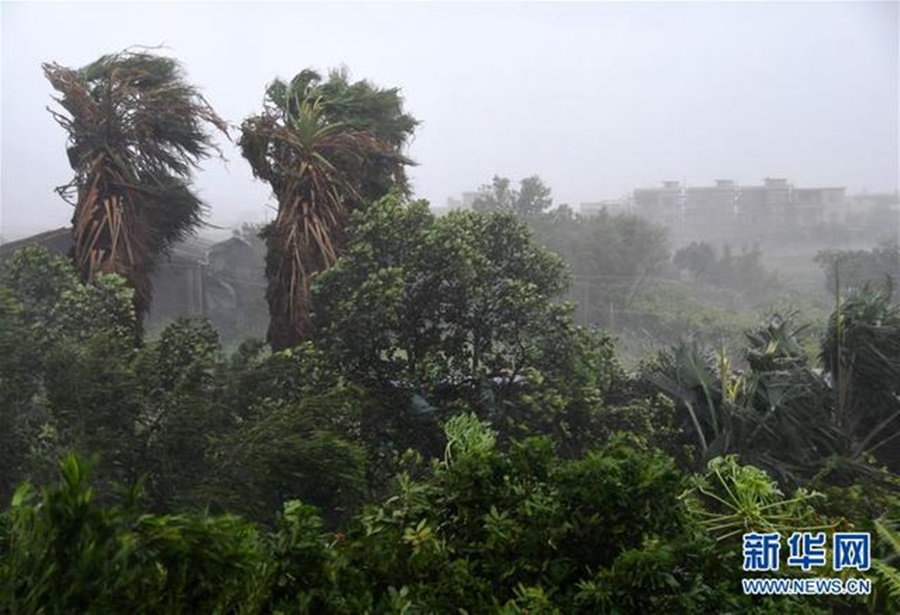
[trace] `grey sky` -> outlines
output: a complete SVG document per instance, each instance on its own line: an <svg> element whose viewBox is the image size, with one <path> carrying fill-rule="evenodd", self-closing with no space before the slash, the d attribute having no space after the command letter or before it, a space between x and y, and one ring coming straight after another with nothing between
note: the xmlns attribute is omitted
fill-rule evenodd
<svg viewBox="0 0 900 615"><path fill-rule="evenodd" d="M892 191L898 186L898 108L898 3L845 3L485 4L463 3L340 4L2 3L2 12L2 214L0 232L9 237L21 229L54 228L68 223L72 210L51 191L72 176L65 157L65 136L46 111L52 92L39 67L44 60L79 67L103 54L135 45L166 45L222 116L236 124L260 107L265 85L277 76L289 78L303 68L349 67L353 77L402 88L408 110L423 121L410 153L421 165L412 171L416 193L437 205L500 174L516 180L536 172L552 187L557 204L616 198L636 187L676 178L700 185L722 177L755 184L766 176L790 177L799 185L845 185L852 191ZM222 144L229 164L210 159L197 179L203 197L211 206L211 222L228 226L240 219L260 219L269 195L231 144Z"/></svg>

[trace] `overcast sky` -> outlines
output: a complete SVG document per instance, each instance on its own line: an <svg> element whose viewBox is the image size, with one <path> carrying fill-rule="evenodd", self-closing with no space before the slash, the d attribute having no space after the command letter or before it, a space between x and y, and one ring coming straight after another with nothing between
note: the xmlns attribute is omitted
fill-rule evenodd
<svg viewBox="0 0 900 615"><path fill-rule="evenodd" d="M51 191L72 178L65 154L65 135L46 111L52 92L39 67L45 60L79 68L101 55L133 45L165 45L185 66L189 80L201 87L220 115L235 124L260 108L265 85L276 77L289 78L307 66L322 70L345 64L355 78L402 89L407 110L423 121L409 153L420 165L412 171L415 192L438 206L498 174L515 179L538 173L553 190L555 202L571 204L620 197L635 188L674 178L699 186L723 177L754 185L766 176L791 178L797 186L847 186L850 191L892 191L898 186L898 108L898 3L628 3L395 3L336 4L282 3L0 3L2 26L1 231L4 236L67 225L72 209ZM270 195L232 145L222 144L228 161L208 160L196 181L217 225L230 225L241 219L261 219Z"/></svg>

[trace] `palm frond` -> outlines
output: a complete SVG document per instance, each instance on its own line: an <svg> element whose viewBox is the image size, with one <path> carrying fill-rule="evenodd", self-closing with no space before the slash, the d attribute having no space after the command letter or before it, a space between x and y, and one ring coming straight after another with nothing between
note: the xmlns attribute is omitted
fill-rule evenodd
<svg viewBox="0 0 900 615"><path fill-rule="evenodd" d="M309 336L309 283L311 275L332 265L342 249L349 201L360 199L359 187L369 156L389 148L373 134L326 121L320 99L302 102L286 116L282 106L271 104L263 114L249 118L242 124L242 135L239 144L256 177L269 182L279 202L278 215L266 234L268 253L267 261L268 293L271 317L269 340L277 349L294 345ZM269 96L283 96L290 106L290 88L284 90L276 84L269 88Z"/></svg>
<svg viewBox="0 0 900 615"><path fill-rule="evenodd" d="M90 281L99 272L121 273L134 285L138 322L149 307L151 291L149 276L156 258L173 243L185 237L201 223L205 206L189 188L190 176L201 160L219 151L206 128L208 124L227 134L227 127L197 89L185 82L182 68L175 59L148 53L127 51L102 57L77 71L51 62L43 65L44 74L60 96L54 99L64 112L49 110L52 116L68 134L68 157L75 174L72 181L56 190L76 207L73 217L74 258L83 278Z"/></svg>

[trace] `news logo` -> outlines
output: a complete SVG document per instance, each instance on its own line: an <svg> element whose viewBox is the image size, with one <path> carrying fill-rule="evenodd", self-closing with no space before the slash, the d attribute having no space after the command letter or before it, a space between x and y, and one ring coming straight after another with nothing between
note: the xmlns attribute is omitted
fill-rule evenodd
<svg viewBox="0 0 900 615"><path fill-rule="evenodd" d="M862 571L868 571L871 565L871 555L870 534L865 532L839 532L834 534L833 545L833 562L832 567L834 571L840 571L846 568Z"/></svg>
<svg viewBox="0 0 900 615"><path fill-rule="evenodd" d="M863 595L871 593L871 583L870 579L812 578L787 578L765 579L742 579L745 594L774 595L811 595L828 594ZM871 565L871 538L869 532L837 532L832 535L830 564L833 572L849 570L868 571ZM786 541L788 552L785 562L788 567L798 568L805 572L826 566L829 562L827 535L823 532L792 532ZM780 532L757 533L752 532L743 534L743 571L748 572L771 572L779 570L782 541Z"/></svg>
<svg viewBox="0 0 900 615"><path fill-rule="evenodd" d="M779 532L769 533L748 533L743 535L743 553L744 559L743 570L756 572L775 571L779 570L780 538Z"/></svg>
<svg viewBox="0 0 900 615"><path fill-rule="evenodd" d="M824 532L814 534L810 532L794 532L788 540L790 551L787 561L788 566L797 566L808 572L811 568L824 566L826 562L826 536Z"/></svg>

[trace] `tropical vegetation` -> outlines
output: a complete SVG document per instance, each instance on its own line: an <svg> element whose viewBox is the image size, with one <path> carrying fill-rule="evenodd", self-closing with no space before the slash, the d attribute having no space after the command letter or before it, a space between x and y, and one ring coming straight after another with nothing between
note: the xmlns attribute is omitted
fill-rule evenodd
<svg viewBox="0 0 900 615"><path fill-rule="evenodd" d="M241 127L240 147L255 176L269 184L279 204L276 218L264 231L268 249L266 270L271 321L267 338L276 350L292 346L310 337L310 278L333 264L343 250L347 214L394 189L403 190L406 185L404 166L411 164L401 151L417 122L403 111L398 90L382 90L365 82L350 83L345 72L333 72L324 84L317 73L306 69L288 83L276 79L267 89L264 113L246 119Z"/></svg>
<svg viewBox="0 0 900 615"><path fill-rule="evenodd" d="M268 341L249 338L228 350L205 318L178 318L155 336L136 337L141 287L126 271L100 269L85 277L82 261L26 246L0 265L0 606L9 613L432 613L900 613L900 459L900 310L889 285L838 292L830 316L808 327L794 311L771 311L746 324L738 347L691 336L660 348L628 368L601 313L622 319L644 301L666 301L661 279L723 290L730 270L773 284L754 250L735 257L696 243L672 258L662 230L628 214L582 219L563 207L552 209L549 190L534 176L516 188L496 177L474 210L438 216L408 192L402 148L416 124L401 108L399 94L332 72L327 81L308 71L269 87L265 111L244 121L240 145L255 175L272 186L280 215L266 230L271 321ZM791 567L782 548L780 573L744 572L741 541L745 533L797 531L870 533L871 566L831 573ZM859 596L750 596L742 591L742 578L830 576L869 581L873 592ZM587 277L590 297L607 307L588 314L565 299ZM125 190L106 203L133 203Z"/></svg>
<svg viewBox="0 0 900 615"><path fill-rule="evenodd" d="M56 190L75 206L72 223L74 261L83 280L91 281L100 273L117 273L128 279L133 289L138 326L149 307L152 293L150 274L157 260L174 243L195 231L201 222L205 206L190 186L192 170L216 149L207 126L226 132L226 123L218 117L196 87L187 83L180 63L169 57L141 51L127 51L105 56L78 70L52 63L43 64L44 74L61 97L55 99L64 112L50 111L68 136L68 160L76 175L72 181Z"/></svg>

